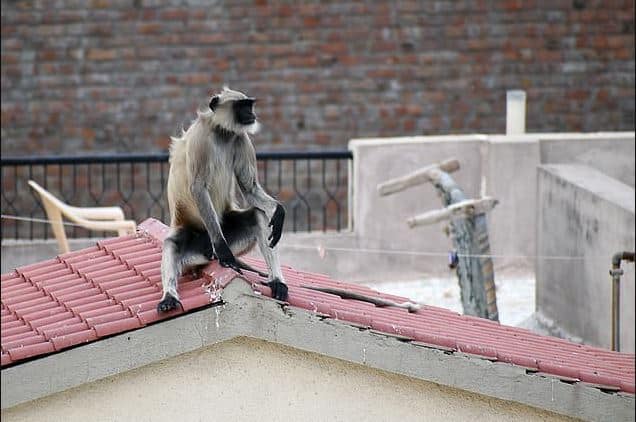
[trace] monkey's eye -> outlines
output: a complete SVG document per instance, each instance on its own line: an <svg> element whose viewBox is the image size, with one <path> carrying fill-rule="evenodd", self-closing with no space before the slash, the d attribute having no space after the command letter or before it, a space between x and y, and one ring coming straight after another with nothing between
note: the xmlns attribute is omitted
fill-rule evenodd
<svg viewBox="0 0 636 422"><path fill-rule="evenodd" d="M219 97L220 96L214 96L211 100L209 106L212 111L216 111L215 110L218 105L220 100Z"/></svg>

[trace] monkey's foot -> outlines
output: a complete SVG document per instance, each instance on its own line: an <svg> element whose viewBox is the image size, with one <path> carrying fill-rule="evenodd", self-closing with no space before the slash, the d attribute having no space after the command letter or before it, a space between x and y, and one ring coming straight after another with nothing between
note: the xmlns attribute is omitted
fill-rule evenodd
<svg viewBox="0 0 636 422"><path fill-rule="evenodd" d="M288 288L286 284L282 282L278 279L275 279L266 284L271 288L272 293L272 297L278 300L282 301L286 301L288 297Z"/></svg>
<svg viewBox="0 0 636 422"><path fill-rule="evenodd" d="M177 308L178 306L182 306L181 302L176 298L170 294L166 294L164 298L158 303L157 308L158 313L165 313Z"/></svg>

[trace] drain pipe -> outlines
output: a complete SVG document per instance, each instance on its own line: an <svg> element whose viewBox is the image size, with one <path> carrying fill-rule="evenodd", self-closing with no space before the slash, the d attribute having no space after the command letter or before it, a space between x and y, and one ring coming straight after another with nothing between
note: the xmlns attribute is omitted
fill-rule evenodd
<svg viewBox="0 0 636 422"><path fill-rule="evenodd" d="M615 351L620 351L620 279L624 272L620 267L621 261L625 261L634 262L635 254L634 252L616 252L612 258L612 267L609 272L612 277L612 304L611 302L612 331L611 348Z"/></svg>

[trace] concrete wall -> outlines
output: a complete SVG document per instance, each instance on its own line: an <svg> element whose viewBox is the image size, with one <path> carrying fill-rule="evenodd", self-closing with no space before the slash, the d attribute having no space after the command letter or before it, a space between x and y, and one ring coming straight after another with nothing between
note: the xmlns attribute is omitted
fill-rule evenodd
<svg viewBox="0 0 636 422"><path fill-rule="evenodd" d="M152 421L264 420L351 421L355 420L376 421L400 420L409 421L447 421L451 420L494 421L514 420L535 421L564 421L568 418L526 406L462 391L271 343L240 338L172 358L1 411L3 421L117 421L121 420Z"/></svg>
<svg viewBox="0 0 636 422"><path fill-rule="evenodd" d="M564 256L585 257L580 260L551 260L538 258L536 266L536 300L537 312L551 320L568 334L582 339L586 343L609 347L611 339L611 285L609 273L613 253L621 251L635 251L635 238L634 189L590 167L579 165L543 165L538 170L538 200L541 205L538 209L537 232L537 256ZM621 281L621 351L634 351L634 264L622 263L625 273Z"/></svg>
<svg viewBox="0 0 636 422"><path fill-rule="evenodd" d="M633 132L609 132L596 134L581 134L571 133L546 135L540 138L541 164L555 164L570 163L583 164L596 169L632 187L635 187L635 174L634 169L635 145Z"/></svg>

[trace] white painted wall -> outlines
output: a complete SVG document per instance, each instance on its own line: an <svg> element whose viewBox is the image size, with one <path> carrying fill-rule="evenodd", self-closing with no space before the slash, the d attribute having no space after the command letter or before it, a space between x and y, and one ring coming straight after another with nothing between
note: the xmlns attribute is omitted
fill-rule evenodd
<svg viewBox="0 0 636 422"><path fill-rule="evenodd" d="M98 422L103 421L389 421L463 421L480 422L520 420L527 421L563 421L571 419L534 408L445 387L266 342L241 338L189 353L1 411L3 422L30 421Z"/></svg>

